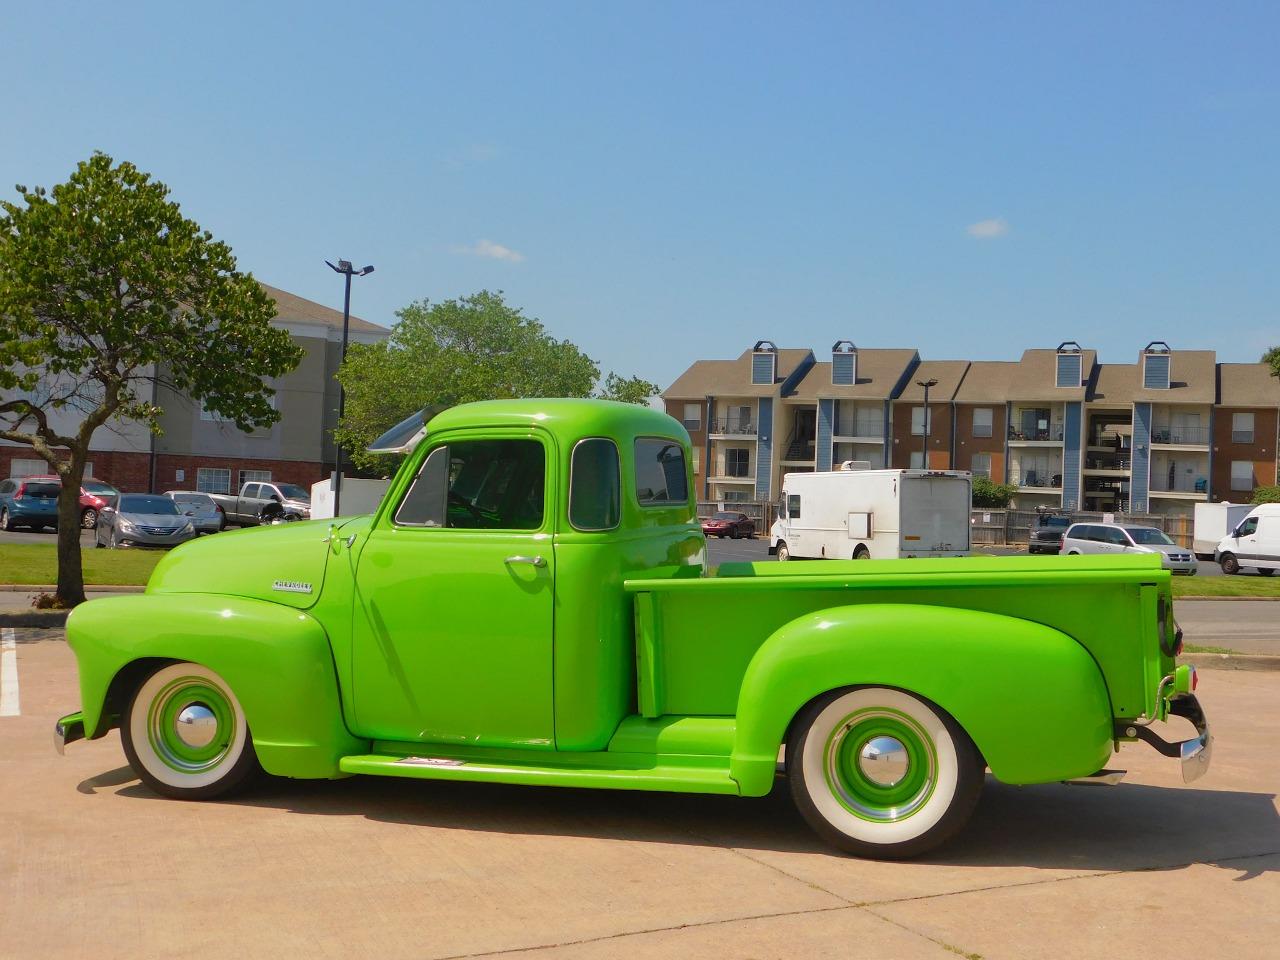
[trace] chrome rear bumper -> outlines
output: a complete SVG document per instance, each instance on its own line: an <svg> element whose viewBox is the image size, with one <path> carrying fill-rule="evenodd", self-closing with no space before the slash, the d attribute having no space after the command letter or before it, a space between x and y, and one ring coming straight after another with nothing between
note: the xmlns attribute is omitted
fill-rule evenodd
<svg viewBox="0 0 1280 960"><path fill-rule="evenodd" d="M1153 747L1164 756L1179 759L1184 783L1190 783L1200 778L1208 771L1212 755L1213 739L1205 713L1194 694L1188 693L1172 697L1169 701L1168 715L1184 717L1193 724L1198 736L1184 741L1170 742L1163 739L1148 727L1134 723L1117 723L1116 738L1141 740Z"/></svg>

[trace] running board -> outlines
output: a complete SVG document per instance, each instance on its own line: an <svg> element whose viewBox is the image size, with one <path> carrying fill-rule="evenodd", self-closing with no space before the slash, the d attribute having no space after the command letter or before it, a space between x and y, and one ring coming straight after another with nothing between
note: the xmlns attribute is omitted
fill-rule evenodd
<svg viewBox="0 0 1280 960"><path fill-rule="evenodd" d="M544 762L533 762L535 757L501 760L424 752L412 755L376 754L346 756L339 761L339 769L345 773L422 779L490 782L530 785L725 794L738 795L738 785L729 775L727 758L720 762L712 758L699 758L703 764L692 765L683 757L671 763L650 755L595 753L579 755L547 754Z"/></svg>
<svg viewBox="0 0 1280 960"><path fill-rule="evenodd" d="M1118 785L1126 775L1126 771L1118 770L1102 769L1089 776L1073 778L1062 782L1069 784L1082 785Z"/></svg>

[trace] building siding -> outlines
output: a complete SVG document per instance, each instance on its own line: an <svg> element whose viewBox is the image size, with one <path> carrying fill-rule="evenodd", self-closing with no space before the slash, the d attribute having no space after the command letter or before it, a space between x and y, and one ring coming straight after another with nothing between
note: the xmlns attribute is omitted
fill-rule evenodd
<svg viewBox="0 0 1280 960"><path fill-rule="evenodd" d="M1082 467L1081 458L1083 426L1082 403L1078 402L1069 402L1065 405L1064 418L1063 474L1062 505L1072 509L1080 509L1082 505L1081 500Z"/></svg>
<svg viewBox="0 0 1280 960"><path fill-rule="evenodd" d="M1132 464L1130 487L1130 511L1134 513L1146 513L1149 507L1150 475L1150 452L1152 405L1147 402L1134 403L1133 423Z"/></svg>
<svg viewBox="0 0 1280 960"><path fill-rule="evenodd" d="M816 471L828 471L832 469L832 446L834 415L834 401L830 399L819 399L816 424Z"/></svg>
<svg viewBox="0 0 1280 960"><path fill-rule="evenodd" d="M773 463L774 429L773 398L760 398L759 403L759 419L756 464L756 500L769 500L771 496L771 475Z"/></svg>

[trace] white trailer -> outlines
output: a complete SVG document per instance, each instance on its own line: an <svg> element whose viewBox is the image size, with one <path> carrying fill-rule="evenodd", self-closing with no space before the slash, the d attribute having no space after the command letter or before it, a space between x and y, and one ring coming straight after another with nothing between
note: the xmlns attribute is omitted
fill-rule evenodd
<svg viewBox="0 0 1280 960"><path fill-rule="evenodd" d="M1250 504L1217 503L1194 503L1193 551L1200 559L1213 559L1214 552L1221 540L1234 530L1243 519L1255 508Z"/></svg>
<svg viewBox="0 0 1280 960"><path fill-rule="evenodd" d="M956 471L912 470L863 470L845 469L828 472L790 473L783 477L783 504L770 532L770 552L782 560L794 558L831 559L890 559L904 557L952 557L970 554L971 473Z"/></svg>

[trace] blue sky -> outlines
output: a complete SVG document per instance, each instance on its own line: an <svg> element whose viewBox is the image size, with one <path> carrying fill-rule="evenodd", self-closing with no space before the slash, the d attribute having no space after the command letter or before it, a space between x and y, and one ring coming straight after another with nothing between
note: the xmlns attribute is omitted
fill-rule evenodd
<svg viewBox="0 0 1280 960"><path fill-rule="evenodd" d="M495 288L611 369L668 384L695 358L733 356L759 338L822 350L841 337L863 346L917 346L925 358L1016 358L1023 348L1076 339L1112 362L1128 362L1149 339L1218 351L1221 360L1251 360L1280 338L1280 67L1274 53L1280 7L1266 3L901 4L767 5L709 3L265 4L5 4L0 65L6 96L0 184L54 184L95 148L134 162L168 183L188 214L233 246L243 266L268 282L340 308L340 281L321 262L341 256L378 269L355 284L354 312L386 325L406 302Z"/></svg>

